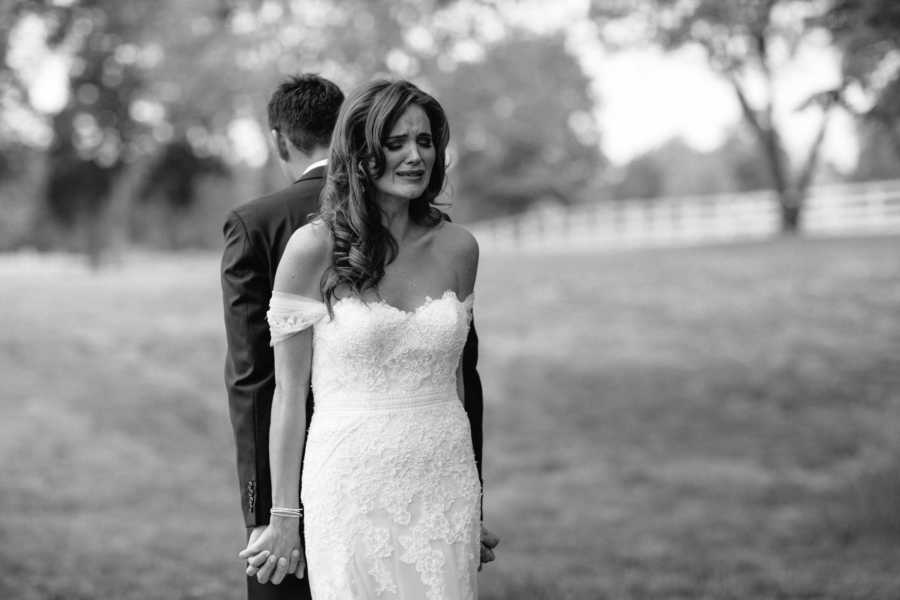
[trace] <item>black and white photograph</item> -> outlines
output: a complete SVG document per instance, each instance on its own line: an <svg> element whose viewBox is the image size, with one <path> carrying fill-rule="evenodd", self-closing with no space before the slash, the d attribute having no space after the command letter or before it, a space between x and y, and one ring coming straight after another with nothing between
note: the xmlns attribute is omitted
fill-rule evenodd
<svg viewBox="0 0 900 600"><path fill-rule="evenodd" d="M900 1L885 0L0 0L0 600L898 600L900 587Z"/></svg>

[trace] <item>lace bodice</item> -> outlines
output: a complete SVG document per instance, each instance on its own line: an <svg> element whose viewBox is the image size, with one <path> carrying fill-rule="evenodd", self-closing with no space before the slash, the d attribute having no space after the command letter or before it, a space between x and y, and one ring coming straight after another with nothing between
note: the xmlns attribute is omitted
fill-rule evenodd
<svg viewBox="0 0 900 600"><path fill-rule="evenodd" d="M327 403L326 408L377 408L455 389L457 365L466 340L474 296L460 301L451 289L438 298L426 298L425 303L412 311L404 311L381 301L366 302L354 297L341 298L333 304L334 318L330 318L324 303L304 297L278 292L274 292L268 315L273 345L310 326L314 327L312 382L314 398Z"/></svg>

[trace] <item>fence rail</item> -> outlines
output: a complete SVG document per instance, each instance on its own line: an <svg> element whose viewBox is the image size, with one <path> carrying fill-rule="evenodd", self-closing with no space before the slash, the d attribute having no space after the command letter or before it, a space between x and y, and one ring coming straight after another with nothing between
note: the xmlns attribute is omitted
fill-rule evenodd
<svg viewBox="0 0 900 600"><path fill-rule="evenodd" d="M773 191L756 191L736 194L627 200L569 207L544 207L516 216L473 224L471 228L484 250L541 250L556 251L695 244L746 239L758 239L776 235L780 230L780 211ZM900 180L824 185L811 188L801 220L801 230L806 234L845 235L868 233L900 233Z"/></svg>

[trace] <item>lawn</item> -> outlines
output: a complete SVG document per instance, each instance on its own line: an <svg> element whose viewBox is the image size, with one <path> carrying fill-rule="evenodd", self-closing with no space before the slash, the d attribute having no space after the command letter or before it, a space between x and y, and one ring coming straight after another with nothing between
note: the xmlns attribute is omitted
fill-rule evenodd
<svg viewBox="0 0 900 600"><path fill-rule="evenodd" d="M900 236L862 239L807 240L565 256L483 256L475 305L486 397L485 522L503 538L498 559L481 574L482 600L507 598L714 599L780 598L900 599L900 255ZM70 257L0 256L0 409L0 599L243 598L240 565L235 556L243 540L222 374L224 341L215 255L131 256L95 274Z"/></svg>

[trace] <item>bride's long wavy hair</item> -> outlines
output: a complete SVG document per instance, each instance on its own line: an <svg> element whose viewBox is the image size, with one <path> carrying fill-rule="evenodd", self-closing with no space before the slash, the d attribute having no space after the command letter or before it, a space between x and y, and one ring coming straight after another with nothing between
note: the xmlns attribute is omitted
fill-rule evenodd
<svg viewBox="0 0 900 600"><path fill-rule="evenodd" d="M434 202L444 187L446 149L449 139L449 129L444 110L437 100L408 81L377 80L354 90L342 105L331 140L327 180L321 195L321 218L329 228L333 242L331 264L325 271L320 282L321 293L330 313L339 288L361 297L368 290L375 290L384 275L386 265L395 260L398 250L397 242L383 223L373 182L384 173L386 163L383 145L391 130L409 106L418 105L425 111L430 123L435 154L435 160L427 187L420 197L410 201L409 218L421 226L434 227L444 218Z"/></svg>

